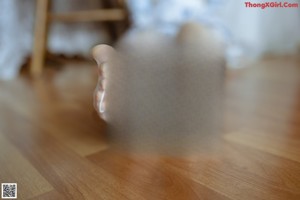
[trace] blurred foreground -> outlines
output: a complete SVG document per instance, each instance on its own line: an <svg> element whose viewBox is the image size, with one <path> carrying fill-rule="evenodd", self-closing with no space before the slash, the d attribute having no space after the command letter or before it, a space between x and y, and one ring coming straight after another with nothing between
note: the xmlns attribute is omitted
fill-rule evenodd
<svg viewBox="0 0 300 200"><path fill-rule="evenodd" d="M225 56L223 47L210 30L195 23L188 23L183 25L176 38L170 38L154 30L143 31L127 36L117 45L116 50L106 45L100 45L94 48L93 53L99 65L99 79L95 95L95 108L107 123L108 135L112 145L130 152L176 155L201 152L205 149L211 149L219 140L222 126L224 90L225 62Z"/></svg>

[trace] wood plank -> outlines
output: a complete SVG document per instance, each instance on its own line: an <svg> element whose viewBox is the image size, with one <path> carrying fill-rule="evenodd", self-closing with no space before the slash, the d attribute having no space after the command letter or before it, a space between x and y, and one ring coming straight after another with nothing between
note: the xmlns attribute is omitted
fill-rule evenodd
<svg viewBox="0 0 300 200"><path fill-rule="evenodd" d="M6 117L0 120L0 131L2 131L11 143L17 146L19 150L23 152L24 157L31 162L36 169L41 173L54 188L57 192L62 193L68 199L145 199L141 196L136 194L134 190L123 186L122 182L100 168L89 162L72 151L59 143L46 132L38 128L33 126L29 119L18 116L15 110L6 109L2 107L1 110L6 112ZM8 122L18 124L18 126L10 126Z"/></svg>
<svg viewBox="0 0 300 200"><path fill-rule="evenodd" d="M149 157L144 155L134 156L118 152L118 151L109 150L104 152L94 154L87 157L87 158L95 163L100 167L114 176L120 178L126 186L133 188L138 194L142 195L147 199L191 199L228 200L229 198L221 193L219 193L210 188L191 180L190 177L183 176L175 172L165 163L163 158Z"/></svg>
<svg viewBox="0 0 300 200"><path fill-rule="evenodd" d="M300 59L289 59L264 61L230 79L227 84L226 125L226 132L220 151L211 152L207 151L185 157L175 157L128 154L124 152L115 152L110 149L103 151L105 145L104 124L93 112L92 103L92 95L97 79L94 67L71 64L58 71L45 71L46 75L36 80L22 79L0 83L0 177L16 180L26 191L25 199L165 199L206 199L261 200L296 200L300 199L300 165L299 161L300 121L299 85ZM39 182L45 182L52 187L46 191L39 189ZM7 157L7 152L12 152L13 157ZM32 185L26 183L30 180L34 178Z"/></svg>
<svg viewBox="0 0 300 200"><path fill-rule="evenodd" d="M98 9L96 10L81 11L77 11L66 13L50 13L48 16L49 20L54 21L75 22L80 22L101 21L118 21L125 20L126 16L125 10L121 9Z"/></svg>
<svg viewBox="0 0 300 200"><path fill-rule="evenodd" d="M300 162L300 141L298 140L294 140L287 135L281 135L263 132L258 130L243 130L238 132L227 134L225 135L225 139L228 141L233 142L247 146L266 152L285 158Z"/></svg>
<svg viewBox="0 0 300 200"><path fill-rule="evenodd" d="M260 186L267 188L275 188L292 193L300 195L300 167L299 163L274 155L242 145L229 142L225 144L223 150L218 159L223 163L223 167L228 173L233 174L243 180L254 183L255 185Z"/></svg>
<svg viewBox="0 0 300 200"><path fill-rule="evenodd" d="M34 198L30 198L30 200L55 200L53 199L58 200L66 200L67 198L60 193L59 193L55 190L49 192L33 197Z"/></svg>
<svg viewBox="0 0 300 200"><path fill-rule="evenodd" d="M19 199L27 199L37 195L39 195L49 191L53 190L53 188L50 184L35 168L20 152L20 151L13 146L3 135L0 131L0 183L17 183L18 192L17 195ZM11 134L8 131L7 134Z"/></svg>
<svg viewBox="0 0 300 200"><path fill-rule="evenodd" d="M170 159L167 161L170 168L183 176L189 177L196 182L223 194L229 197L229 198L238 200L241 199L287 199L296 200L300 198L299 181L299 167L298 163L291 163L291 161L283 160L281 158L277 159L267 154L259 152L254 152L250 149L246 149L242 146L232 148L227 146L219 154L209 155L203 155L193 160L189 161L185 159ZM280 166L280 163L284 163L284 166ZM267 158L269 160L263 160Z"/></svg>
<svg viewBox="0 0 300 200"><path fill-rule="evenodd" d="M12 107L22 116L26 118L30 118L35 125L45 130L54 137L80 155L84 156L106 149L107 145L105 135L103 132L105 125L96 114L92 105L92 97L94 85L82 85L77 87L76 90L67 88L64 90L53 93L53 91L58 83L54 82L46 82L42 80L35 80L34 86L25 80L20 80L5 87L0 85L1 90L0 97L2 102L10 107ZM90 99L84 100L73 99L77 89L80 90L85 91L87 96L90 95ZM79 70L82 75L89 76L89 81L94 80L90 78L90 73L87 73L86 70ZM39 126L42 121L43 125Z"/></svg>

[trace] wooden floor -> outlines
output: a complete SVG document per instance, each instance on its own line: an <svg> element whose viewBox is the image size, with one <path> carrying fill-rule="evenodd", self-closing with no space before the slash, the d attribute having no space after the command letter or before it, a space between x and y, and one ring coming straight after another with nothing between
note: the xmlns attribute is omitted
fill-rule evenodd
<svg viewBox="0 0 300 200"><path fill-rule="evenodd" d="M92 95L96 80L96 70L90 66L67 66L59 70L47 70L43 79L31 80L25 77L9 82L0 82L0 182L18 182L18 199L46 200L75 199L110 199L114 200L125 199L152 199L179 199L183 200L198 199L217 200L221 199L250 200L268 199L300 200L300 58L283 58L266 60L246 69L231 73L226 82L226 109L225 118L226 126L222 138L221 151L212 153L200 153L195 157L172 157L132 156L109 149L103 132L104 122L99 119L93 110L92 103Z"/></svg>

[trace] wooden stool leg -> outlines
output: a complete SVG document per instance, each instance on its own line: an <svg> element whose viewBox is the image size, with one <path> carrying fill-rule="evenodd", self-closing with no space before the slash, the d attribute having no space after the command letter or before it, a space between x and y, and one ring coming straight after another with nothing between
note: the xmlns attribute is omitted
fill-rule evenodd
<svg viewBox="0 0 300 200"><path fill-rule="evenodd" d="M47 21L49 5L49 0L36 0L36 13L35 22L34 33L34 37L33 41L34 41L33 47L32 60L30 68L30 73L33 75L37 75L41 73L43 68L45 56L47 41L47 33L48 19Z"/></svg>

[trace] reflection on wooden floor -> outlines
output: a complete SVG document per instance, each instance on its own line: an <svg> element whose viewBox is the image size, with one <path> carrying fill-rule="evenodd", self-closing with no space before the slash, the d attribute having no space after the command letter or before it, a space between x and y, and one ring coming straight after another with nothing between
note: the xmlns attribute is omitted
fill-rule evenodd
<svg viewBox="0 0 300 200"><path fill-rule="evenodd" d="M234 199L238 200L267 199L280 199L285 200L300 199L300 60L296 58L267 59L253 67L236 72L226 80L226 107L225 120L226 124L220 151L212 153L200 153L196 156L185 158L146 156L131 155L109 149L103 130L104 124L93 110L92 103L92 94L97 79L94 67L87 64L83 66L67 66L57 71L48 70L41 79L31 80L25 77L9 82L0 82L0 182L18 182L18 199L172 199L188 200L193 199Z"/></svg>

